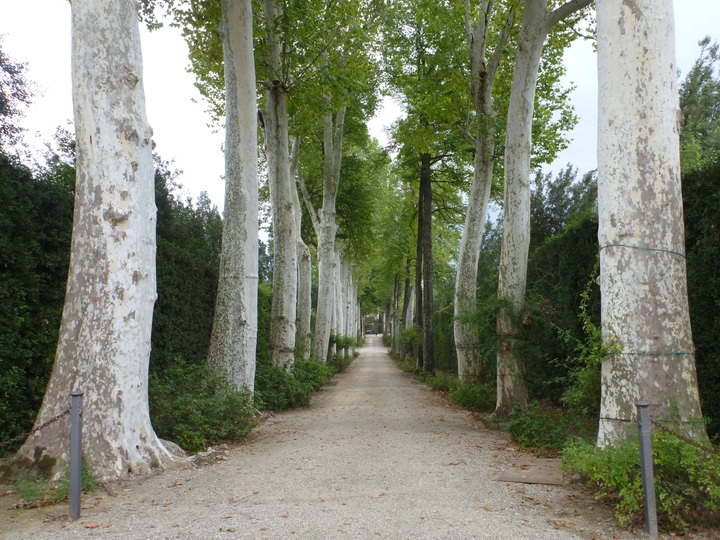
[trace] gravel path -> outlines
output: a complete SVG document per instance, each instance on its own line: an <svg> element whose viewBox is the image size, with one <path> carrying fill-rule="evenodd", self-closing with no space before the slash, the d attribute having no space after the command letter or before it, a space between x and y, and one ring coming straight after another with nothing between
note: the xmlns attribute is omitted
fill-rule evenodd
<svg viewBox="0 0 720 540"><path fill-rule="evenodd" d="M61 517L68 511L65 505L37 511L9 510L0 498L0 536L8 538L199 539L330 539L334 538L441 539L566 539L645 538L615 529L610 515L567 487L507 483L495 480L520 455L503 434L485 429L468 413L450 406L424 386L396 368L381 345L380 337L371 336L355 362L314 398L310 407L270 417L247 443L231 447L225 459L206 466L177 468L149 478L113 485L114 497L100 489L83 501L82 519L75 523Z"/></svg>

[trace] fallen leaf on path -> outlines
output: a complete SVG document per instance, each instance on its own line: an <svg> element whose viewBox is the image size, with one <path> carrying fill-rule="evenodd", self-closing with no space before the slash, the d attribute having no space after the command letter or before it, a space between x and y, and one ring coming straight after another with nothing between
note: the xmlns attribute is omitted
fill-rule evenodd
<svg viewBox="0 0 720 540"><path fill-rule="evenodd" d="M278 517L280 517L284 519L287 519L289 516L289 514L283 514Z"/></svg>
<svg viewBox="0 0 720 540"><path fill-rule="evenodd" d="M99 524L94 522L83 522L82 524L85 528L90 529L94 529L99 527Z"/></svg>
<svg viewBox="0 0 720 540"><path fill-rule="evenodd" d="M236 529L233 527L220 527L220 532L235 532Z"/></svg>

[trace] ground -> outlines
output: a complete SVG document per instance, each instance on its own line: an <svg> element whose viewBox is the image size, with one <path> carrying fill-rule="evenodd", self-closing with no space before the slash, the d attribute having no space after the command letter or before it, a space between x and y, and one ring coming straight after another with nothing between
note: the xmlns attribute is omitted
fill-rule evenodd
<svg viewBox="0 0 720 540"><path fill-rule="evenodd" d="M269 417L246 442L222 451L206 465L185 464L152 476L114 484L84 497L81 517L77 522L67 519L67 504L33 510L13 510L10 496L0 497L0 538L70 539L83 538L120 539L331 539L335 538L564 540L569 539L645 539L644 533L623 531L616 526L611 513L569 485L544 485L509 482L498 480L528 456L514 447L503 432L487 429L469 413L452 406L394 365L386 353L379 336L369 336L358 358L305 408Z"/></svg>

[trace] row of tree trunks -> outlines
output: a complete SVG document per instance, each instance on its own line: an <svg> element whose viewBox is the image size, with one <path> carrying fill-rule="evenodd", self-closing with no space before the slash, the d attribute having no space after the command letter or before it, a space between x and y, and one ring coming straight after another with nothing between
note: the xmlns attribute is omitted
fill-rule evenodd
<svg viewBox="0 0 720 540"><path fill-rule="evenodd" d="M336 217L336 202L340 176L345 109L343 108L334 116L330 113L325 114L323 125L324 157L323 180L323 203L317 218L316 234L318 243L318 297L316 321L312 357L321 360L327 360L334 308L335 289L333 285L335 270L335 239L337 230Z"/></svg>

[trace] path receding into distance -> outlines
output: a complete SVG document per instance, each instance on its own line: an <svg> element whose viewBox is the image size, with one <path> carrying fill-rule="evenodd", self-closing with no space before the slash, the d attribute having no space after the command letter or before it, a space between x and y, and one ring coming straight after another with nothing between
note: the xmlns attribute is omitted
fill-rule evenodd
<svg viewBox="0 0 720 540"><path fill-rule="evenodd" d="M339 538L434 539L568 539L641 538L645 535L619 531L612 523L611 515L568 487L509 483L496 480L522 454L509 443L505 434L484 428L467 412L450 405L412 377L399 370L389 358L379 336L370 336L352 365L315 396L310 407L272 416L259 427L247 443L232 446L224 460L198 467L187 465L142 480L113 484L114 497L101 488L84 498L81 519L73 523L59 517L67 514L66 504L38 511L0 510L0 538L205 539L328 539Z"/></svg>

